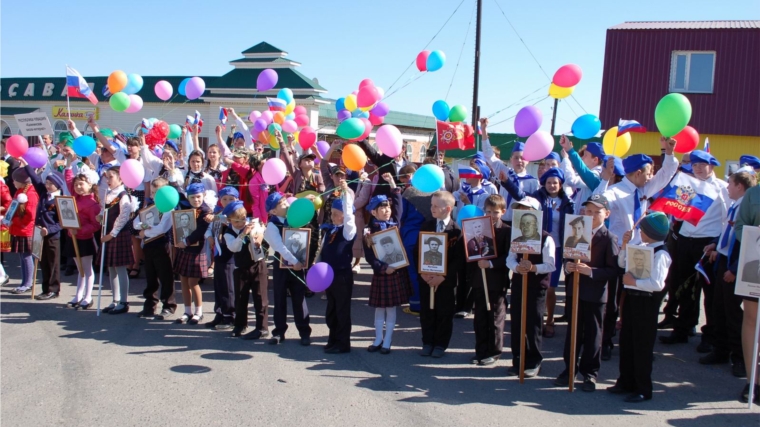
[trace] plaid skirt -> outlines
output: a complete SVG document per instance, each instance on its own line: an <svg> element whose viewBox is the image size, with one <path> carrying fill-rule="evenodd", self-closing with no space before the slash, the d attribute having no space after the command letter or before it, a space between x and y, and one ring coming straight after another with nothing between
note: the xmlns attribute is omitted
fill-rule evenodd
<svg viewBox="0 0 760 427"><path fill-rule="evenodd" d="M208 273L208 259L204 250L197 254L186 251L182 249L178 249L173 268L174 273L184 277L197 278L206 278Z"/></svg>
<svg viewBox="0 0 760 427"><path fill-rule="evenodd" d="M105 244L105 258L104 267L111 267L130 266L134 264L134 258L131 235L125 228L115 238ZM98 250L98 257L100 257L100 247Z"/></svg>
<svg viewBox="0 0 760 427"><path fill-rule="evenodd" d="M10 252L23 253L30 253L32 250L32 236L19 236L11 235L11 247Z"/></svg>
<svg viewBox="0 0 760 427"><path fill-rule="evenodd" d="M384 274L374 274L371 283L370 288L369 301L368 306L373 307L382 308L398 306L408 303L409 299L413 292L409 275L407 268L403 268L390 275Z"/></svg>
<svg viewBox="0 0 760 427"><path fill-rule="evenodd" d="M92 256L96 255L98 251L93 238L85 240L77 239L77 243L80 257ZM72 258L76 256L76 252L73 243L73 239L69 236L67 236L65 245L64 250L64 254L68 257Z"/></svg>

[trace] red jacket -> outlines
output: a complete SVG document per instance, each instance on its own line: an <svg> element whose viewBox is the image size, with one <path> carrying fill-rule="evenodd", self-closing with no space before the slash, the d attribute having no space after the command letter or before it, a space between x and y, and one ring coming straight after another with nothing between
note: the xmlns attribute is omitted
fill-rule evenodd
<svg viewBox="0 0 760 427"><path fill-rule="evenodd" d="M20 194L25 193L28 199L25 211L23 215L20 214L20 210L17 210L12 219L9 231L12 236L23 237L32 237L33 233L37 207L39 201L39 197L33 186L30 183L25 189L16 191L16 198Z"/></svg>
<svg viewBox="0 0 760 427"><path fill-rule="evenodd" d="M102 208L95 198L94 193L84 196L78 195L74 190L74 176L71 169L66 169L64 174L68 189L75 199L81 228L77 230L76 238L79 240L87 240L92 239L94 234L100 230L101 226L97 221L96 216L101 213ZM68 235L71 236L71 230Z"/></svg>
<svg viewBox="0 0 760 427"><path fill-rule="evenodd" d="M9 207L12 200L12 196L11 196L9 188L6 183L2 180L0 180L0 205L5 209L5 213Z"/></svg>
<svg viewBox="0 0 760 427"><path fill-rule="evenodd" d="M268 220L268 214L265 207L266 205L266 200L268 196L268 187L263 178L262 174L259 172L255 172L249 183L248 189L252 197L252 209L251 214L253 218L258 218L262 224L266 224Z"/></svg>

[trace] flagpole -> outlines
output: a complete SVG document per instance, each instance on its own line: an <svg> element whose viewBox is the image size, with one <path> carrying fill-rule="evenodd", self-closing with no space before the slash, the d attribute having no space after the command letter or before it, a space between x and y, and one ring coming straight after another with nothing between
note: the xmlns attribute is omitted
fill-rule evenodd
<svg viewBox="0 0 760 427"><path fill-rule="evenodd" d="M67 106L68 118L70 122L71 120L71 111L69 98L68 89L68 65L66 64L66 88Z"/></svg>
<svg viewBox="0 0 760 427"><path fill-rule="evenodd" d="M618 123L617 130L614 143L612 152L610 155L614 157L615 157L616 147L619 132L620 128L620 123L622 119L619 119Z"/></svg>

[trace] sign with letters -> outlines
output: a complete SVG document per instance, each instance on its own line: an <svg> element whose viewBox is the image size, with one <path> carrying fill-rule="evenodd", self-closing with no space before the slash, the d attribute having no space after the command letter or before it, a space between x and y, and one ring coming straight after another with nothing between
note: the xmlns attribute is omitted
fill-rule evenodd
<svg viewBox="0 0 760 427"><path fill-rule="evenodd" d="M42 112L32 112L34 113L20 114L14 116L19 126L19 129L22 135L27 137L29 136L54 135L52 127L46 113Z"/></svg>
<svg viewBox="0 0 760 427"><path fill-rule="evenodd" d="M99 119L99 111L98 107L76 107L71 110L71 120L87 120L90 115L92 115L95 121ZM69 120L69 112L67 106L52 106L52 119Z"/></svg>

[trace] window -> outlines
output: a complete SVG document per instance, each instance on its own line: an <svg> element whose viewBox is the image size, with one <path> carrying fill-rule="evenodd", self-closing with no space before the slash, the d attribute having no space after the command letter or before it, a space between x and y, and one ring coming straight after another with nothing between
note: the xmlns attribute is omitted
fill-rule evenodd
<svg viewBox="0 0 760 427"><path fill-rule="evenodd" d="M405 151L406 155L405 154L406 159L410 159L412 158L413 148L411 144L404 142L405 147Z"/></svg>
<svg viewBox="0 0 760 427"><path fill-rule="evenodd" d="M694 93L713 93L713 86L715 62L715 52L683 51L674 51L672 55L670 86L670 92Z"/></svg>
<svg viewBox="0 0 760 427"><path fill-rule="evenodd" d="M4 121L0 121L0 126L2 130L2 139L6 139L13 135L10 126Z"/></svg>
<svg viewBox="0 0 760 427"><path fill-rule="evenodd" d="M53 139L56 143L60 140L59 139L60 134L64 131L68 131L68 128L66 122L60 120L55 122L54 127L54 134L55 134Z"/></svg>
<svg viewBox="0 0 760 427"><path fill-rule="evenodd" d="M426 158L427 148L423 143L420 147L419 152L419 162L422 162Z"/></svg>

